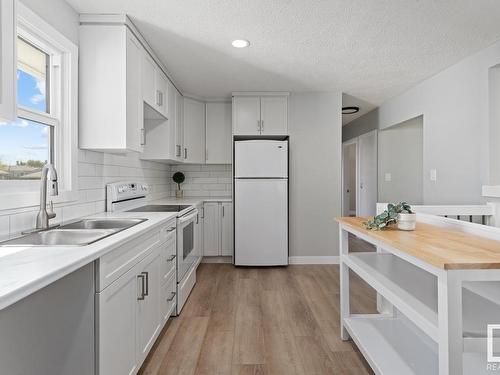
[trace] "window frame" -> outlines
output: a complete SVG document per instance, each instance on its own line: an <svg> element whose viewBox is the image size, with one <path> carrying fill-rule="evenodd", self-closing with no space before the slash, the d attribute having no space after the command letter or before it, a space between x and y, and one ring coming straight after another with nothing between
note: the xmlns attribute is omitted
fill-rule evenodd
<svg viewBox="0 0 500 375"><path fill-rule="evenodd" d="M50 96L48 113L43 112L17 105L17 117L41 123L52 127L51 151L53 160L58 173L59 189L59 195L51 198L55 204L74 201L78 200L78 129L77 125L78 117L77 107L78 103L78 47L36 14L21 3L18 3L16 37L20 37L50 55L49 87L47 91ZM10 210L39 205L39 190L20 193L14 193L2 190L0 182L0 210Z"/></svg>

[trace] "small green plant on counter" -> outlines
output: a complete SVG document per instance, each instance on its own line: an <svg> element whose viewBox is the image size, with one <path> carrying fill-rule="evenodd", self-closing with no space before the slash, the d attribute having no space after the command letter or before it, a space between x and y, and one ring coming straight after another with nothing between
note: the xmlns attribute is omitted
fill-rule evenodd
<svg viewBox="0 0 500 375"><path fill-rule="evenodd" d="M396 224L398 215L400 213L408 214L412 214L411 206L405 202L401 202L397 204L388 204L387 209L383 212L372 219L362 223L367 229L376 230L382 230L387 228L391 225Z"/></svg>
<svg viewBox="0 0 500 375"><path fill-rule="evenodd" d="M172 177L173 181L177 184L178 188L178 190L181 190L181 185L185 180L185 175L181 172L175 172Z"/></svg>

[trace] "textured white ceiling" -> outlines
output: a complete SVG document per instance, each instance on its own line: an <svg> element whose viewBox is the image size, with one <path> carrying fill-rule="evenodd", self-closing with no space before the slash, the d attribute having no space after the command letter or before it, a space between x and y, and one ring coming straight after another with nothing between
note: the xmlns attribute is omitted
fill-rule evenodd
<svg viewBox="0 0 500 375"><path fill-rule="evenodd" d="M340 89L344 92L376 105L402 92L424 79L500 39L500 1L494 0L233 0L67 0L79 13L126 13L131 17L162 61L166 64L176 83L184 92L207 97L220 97L239 90L276 90L299 91ZM244 49L234 49L230 42L237 38L250 39L251 47Z"/></svg>

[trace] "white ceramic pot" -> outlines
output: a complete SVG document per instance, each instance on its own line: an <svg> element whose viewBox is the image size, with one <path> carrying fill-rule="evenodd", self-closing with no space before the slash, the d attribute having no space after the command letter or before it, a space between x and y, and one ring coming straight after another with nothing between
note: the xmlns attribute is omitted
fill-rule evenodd
<svg viewBox="0 0 500 375"><path fill-rule="evenodd" d="M416 214L414 213L410 214L400 213L397 218L397 228L401 230L403 230L410 231L415 229L416 225Z"/></svg>
<svg viewBox="0 0 500 375"><path fill-rule="evenodd" d="M183 190L176 190L176 194L175 192L176 198L183 198Z"/></svg>

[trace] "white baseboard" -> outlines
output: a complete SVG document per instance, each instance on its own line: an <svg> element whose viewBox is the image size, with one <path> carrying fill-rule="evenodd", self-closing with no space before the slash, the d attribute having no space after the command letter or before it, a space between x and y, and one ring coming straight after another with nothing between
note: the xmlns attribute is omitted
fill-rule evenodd
<svg viewBox="0 0 500 375"><path fill-rule="evenodd" d="M289 258L289 264L339 264L339 256L292 256L290 257Z"/></svg>
<svg viewBox="0 0 500 375"><path fill-rule="evenodd" d="M227 263L232 264L232 257L230 256L207 256L203 257L201 262L204 263Z"/></svg>

